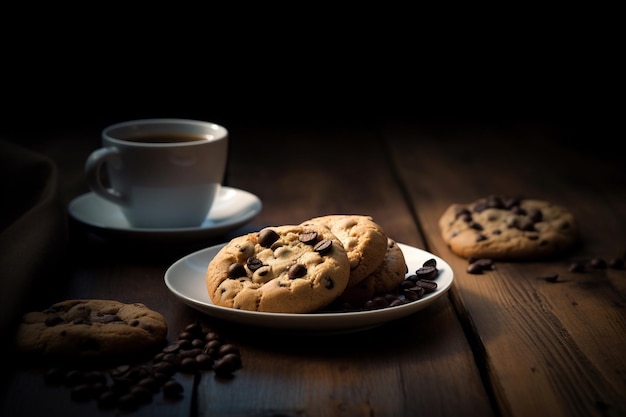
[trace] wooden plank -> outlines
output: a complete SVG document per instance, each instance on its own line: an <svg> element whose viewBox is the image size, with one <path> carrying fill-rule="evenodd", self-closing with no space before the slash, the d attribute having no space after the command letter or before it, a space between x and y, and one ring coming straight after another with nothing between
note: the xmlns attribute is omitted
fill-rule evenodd
<svg viewBox="0 0 626 417"><path fill-rule="evenodd" d="M431 250L451 263L455 271L456 280L453 295L456 307L466 319L466 327L475 333L476 351L482 353L485 368L503 414L514 416L589 416L624 415L626 408L626 382L623 377L625 372L626 324L624 306L626 271L596 270L581 274L569 273L568 266L574 260L601 257L623 256L626 231L625 212L626 204L625 173L617 158L602 148L577 149L567 142L561 131L516 128L506 129L457 128L446 130L389 125L385 133L400 178L412 201ZM440 238L437 221L449 204L470 202L490 194L523 195L557 202L570 208L578 218L584 243L574 252L557 260L542 262L497 263L494 271L479 276L466 273L467 261L453 254ZM548 271L560 273L559 283L550 283L538 278Z"/></svg>

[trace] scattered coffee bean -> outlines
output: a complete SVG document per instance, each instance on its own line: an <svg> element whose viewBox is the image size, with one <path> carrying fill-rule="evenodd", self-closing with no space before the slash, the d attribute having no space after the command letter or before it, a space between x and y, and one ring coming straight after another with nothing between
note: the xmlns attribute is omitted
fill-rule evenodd
<svg viewBox="0 0 626 417"><path fill-rule="evenodd" d="M572 263L571 263L568 269L570 272L574 272L576 273L581 272L585 272L586 268L584 263L582 262L574 262Z"/></svg>
<svg viewBox="0 0 626 417"><path fill-rule="evenodd" d="M543 279L549 282L555 282L558 280L559 274L554 272L550 272L538 277L541 279Z"/></svg>
<svg viewBox="0 0 626 417"><path fill-rule="evenodd" d="M620 270L625 268L625 262L623 258L611 258L609 261L609 266L614 269L618 269Z"/></svg>
<svg viewBox="0 0 626 417"><path fill-rule="evenodd" d="M240 350L236 345L224 342L220 335L212 329L205 328L197 321L186 326L179 334L179 340L166 346L153 356L149 363L120 365L104 371L100 369L66 369L55 367L48 369L44 374L45 382L51 385L64 385L70 388L70 397L73 401L80 402L96 401L98 407L102 409L118 409L123 412L136 410L143 405L151 403L154 396L161 392L164 398L176 400L182 398L184 387L173 378L177 372L194 373L213 370L216 375L232 377L235 371L242 367Z"/></svg>
<svg viewBox="0 0 626 417"><path fill-rule="evenodd" d="M596 257L592 259L591 258L590 264L592 268L597 269L604 269L607 267L607 263L606 262L603 258Z"/></svg>
<svg viewBox="0 0 626 417"><path fill-rule="evenodd" d="M184 390L183 386L179 382L172 380L168 380L163 386L163 393L165 397L170 399L175 398L179 398L182 394Z"/></svg>
<svg viewBox="0 0 626 417"><path fill-rule="evenodd" d="M482 273L484 269L479 263L474 262L469 264L466 271L471 274L480 274Z"/></svg>

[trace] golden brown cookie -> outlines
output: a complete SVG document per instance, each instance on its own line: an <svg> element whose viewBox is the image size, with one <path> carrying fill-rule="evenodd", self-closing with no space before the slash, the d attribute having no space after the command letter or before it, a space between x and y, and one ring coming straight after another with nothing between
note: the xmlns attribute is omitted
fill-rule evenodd
<svg viewBox="0 0 626 417"><path fill-rule="evenodd" d="M404 255L398 244L392 239L388 237L388 248L384 259L380 266L371 274L366 279L374 280L374 289L376 294L382 294L395 291L405 278L408 269Z"/></svg>
<svg viewBox="0 0 626 417"><path fill-rule="evenodd" d="M211 300L216 305L239 309L264 312L299 313L308 313L324 307L336 299L345 290L350 274L350 267L346 251L337 237L327 228L311 224L307 226L299 225L288 225L268 227L263 230L234 238L223 247L209 263L206 274L206 287Z"/></svg>
<svg viewBox="0 0 626 417"><path fill-rule="evenodd" d="M16 346L21 352L38 354L51 357L96 358L140 353L158 347L165 342L167 334L167 324L165 318L159 313L150 309L141 303L128 304L112 300L90 299L65 300L55 304L45 310L26 313L23 317L16 336Z"/></svg>
<svg viewBox="0 0 626 417"><path fill-rule="evenodd" d="M577 243L579 238L577 225L573 213L564 207L547 201L531 199L491 196L466 204L453 204L446 209L439 221L441 236L453 252L465 258L488 258L502 260L528 260L545 258L563 253Z"/></svg>
<svg viewBox="0 0 626 417"><path fill-rule="evenodd" d="M304 225L321 225L328 228L341 242L346 251L350 264L350 276L348 287L357 284L374 271L382 262L387 251L387 237L382 227L374 221L371 216L348 214L344 215L329 215L313 218L302 223Z"/></svg>
<svg viewBox="0 0 626 417"><path fill-rule="evenodd" d="M360 282L353 286L346 289L343 294L339 297L340 300L358 306L363 304L377 294L382 294L394 292L405 278L408 269L404 255L398 244L393 239L387 238L388 244L386 253L383 261L377 269Z"/></svg>

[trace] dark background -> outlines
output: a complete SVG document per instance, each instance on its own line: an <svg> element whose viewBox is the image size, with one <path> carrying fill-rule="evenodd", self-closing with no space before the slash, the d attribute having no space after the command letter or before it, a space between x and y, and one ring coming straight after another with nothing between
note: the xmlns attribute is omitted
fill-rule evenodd
<svg viewBox="0 0 626 417"><path fill-rule="evenodd" d="M260 126L264 124L296 124L304 128L317 124L370 123L389 119L428 124L482 123L491 124L540 123L564 127L582 140L593 134L597 139L612 135L620 121L619 103L623 101L620 31L615 10L582 9L452 10L436 14L414 9L374 8L341 10L325 8L279 9L249 5L226 13L213 3L210 8L159 7L135 11L111 7L62 9L58 6L5 8L2 38L0 133L15 140L59 131L100 131L105 125L130 119L153 117L179 117L209 120L229 126Z"/></svg>

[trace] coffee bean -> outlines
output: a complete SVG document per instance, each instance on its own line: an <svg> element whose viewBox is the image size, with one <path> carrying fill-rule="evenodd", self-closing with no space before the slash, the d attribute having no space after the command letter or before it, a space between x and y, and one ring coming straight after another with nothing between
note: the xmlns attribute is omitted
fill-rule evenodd
<svg viewBox="0 0 626 417"><path fill-rule="evenodd" d="M163 393L166 398L179 398L182 394L184 390L183 386L179 382L172 380L168 380L163 386Z"/></svg>
<svg viewBox="0 0 626 417"><path fill-rule="evenodd" d="M483 267L479 264L475 262L474 263L470 263L467 268L467 272L471 274L481 274L483 271Z"/></svg>
<svg viewBox="0 0 626 417"><path fill-rule="evenodd" d="M97 399L97 403L100 408L106 409L110 409L115 407L117 403L118 398L117 394L116 396L112 391L103 391Z"/></svg>
<svg viewBox="0 0 626 417"><path fill-rule="evenodd" d="M489 270L493 269L493 265L494 263L492 259L486 258L475 259L474 263L478 264L484 270Z"/></svg>
<svg viewBox="0 0 626 417"><path fill-rule="evenodd" d="M568 268L570 272L583 272L586 270L585 265L583 262L574 262L570 264L569 268Z"/></svg>
<svg viewBox="0 0 626 417"><path fill-rule="evenodd" d="M422 266L415 271L415 275L417 276L418 280L421 279L429 279L431 280L437 277L438 273L438 271L436 267L432 266Z"/></svg>
<svg viewBox="0 0 626 417"><path fill-rule="evenodd" d="M423 288L426 293L430 293L435 291L436 290L438 285L436 281L424 279L418 279L415 284L419 287Z"/></svg>
<svg viewBox="0 0 626 417"><path fill-rule="evenodd" d="M609 261L609 266L614 269L620 269L618 270L624 269L625 265L625 262L623 258L611 258Z"/></svg>
<svg viewBox="0 0 626 417"><path fill-rule="evenodd" d="M591 258L590 264L592 268L599 269L604 269L607 267L607 263L606 262L603 258L596 257L592 259Z"/></svg>
<svg viewBox="0 0 626 417"><path fill-rule="evenodd" d="M223 356L229 353L234 353L239 355L240 353L239 349L236 345L232 344L224 344L219 348L218 353L219 356Z"/></svg>
<svg viewBox="0 0 626 417"><path fill-rule="evenodd" d="M91 399L92 394L90 385L86 383L82 383L73 387L71 391L71 400L83 402Z"/></svg>
<svg viewBox="0 0 626 417"><path fill-rule="evenodd" d="M552 272L544 274L538 278L543 279L549 282L555 282L558 280L559 274L554 272Z"/></svg>
<svg viewBox="0 0 626 417"><path fill-rule="evenodd" d="M149 365L129 364L119 365L104 372L94 369L72 369L68 370L58 367L49 368L43 376L48 384L64 384L71 388L70 395L72 400L83 402L95 399L99 408L104 409L116 408L122 411L133 411L152 401L153 395L162 389L164 398L177 399L182 398L183 386L171 378L179 371L190 373L213 370L216 359L220 361L215 374L232 376L235 370L241 368L242 364L238 347L232 344L224 344L220 335L215 331L203 328L198 322L186 326L179 334L179 339L166 346L152 357ZM112 383L107 385L108 377Z"/></svg>
<svg viewBox="0 0 626 417"><path fill-rule="evenodd" d="M427 266L431 266L436 268L437 264L437 262L435 258L430 258L424 262L422 266L427 267Z"/></svg>

